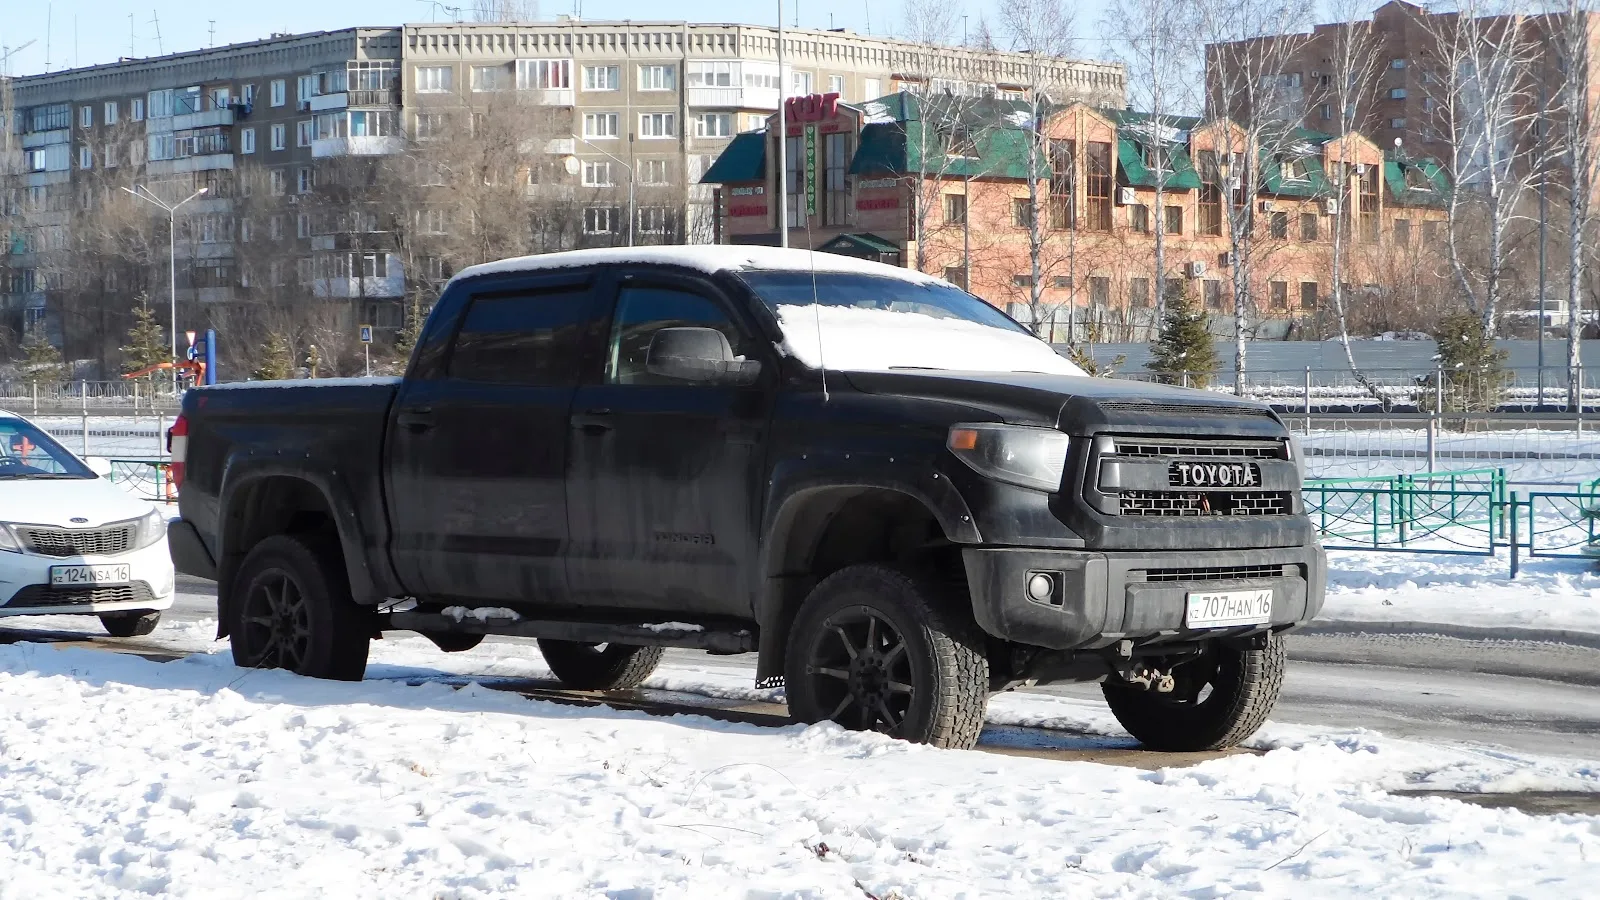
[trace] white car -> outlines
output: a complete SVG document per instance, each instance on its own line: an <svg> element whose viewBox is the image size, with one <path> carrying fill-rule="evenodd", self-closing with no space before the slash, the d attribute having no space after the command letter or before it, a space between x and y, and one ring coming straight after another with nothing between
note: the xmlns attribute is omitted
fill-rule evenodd
<svg viewBox="0 0 1600 900"><path fill-rule="evenodd" d="M0 410L0 616L82 614L99 616L109 634L123 638L150 633L174 600L174 569L166 541L167 515L98 476L89 466L28 420Z"/></svg>

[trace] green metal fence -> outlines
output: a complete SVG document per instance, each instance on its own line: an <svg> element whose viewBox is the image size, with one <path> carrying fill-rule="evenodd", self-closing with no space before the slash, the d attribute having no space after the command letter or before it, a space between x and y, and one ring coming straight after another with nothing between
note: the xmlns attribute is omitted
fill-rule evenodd
<svg viewBox="0 0 1600 900"><path fill-rule="evenodd" d="M176 499L176 494L171 485L169 471L170 460L157 458L147 459L130 459L114 458L108 460L112 469L107 477L112 482L131 490L144 499L163 501Z"/></svg>

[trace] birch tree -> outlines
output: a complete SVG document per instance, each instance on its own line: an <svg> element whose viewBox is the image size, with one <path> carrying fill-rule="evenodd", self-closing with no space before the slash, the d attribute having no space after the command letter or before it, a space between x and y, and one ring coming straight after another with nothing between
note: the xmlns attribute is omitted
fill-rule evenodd
<svg viewBox="0 0 1600 900"><path fill-rule="evenodd" d="M1566 0L1554 22L1553 43L1563 76L1558 114L1562 127L1560 150L1568 182L1569 218L1568 319L1567 363L1569 374L1569 409L1581 404L1580 355L1583 330L1583 289L1591 243L1588 239L1591 230L1594 192L1600 185L1600 120L1594 112L1595 95L1593 46L1597 37L1595 0Z"/></svg>

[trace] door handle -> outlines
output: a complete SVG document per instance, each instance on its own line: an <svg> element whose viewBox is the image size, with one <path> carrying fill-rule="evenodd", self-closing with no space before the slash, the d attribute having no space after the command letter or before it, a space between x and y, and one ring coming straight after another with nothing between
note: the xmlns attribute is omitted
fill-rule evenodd
<svg viewBox="0 0 1600 900"><path fill-rule="evenodd" d="M415 433L425 432L435 427L433 409L425 407L416 408L402 411L397 414L397 422L402 426Z"/></svg>
<svg viewBox="0 0 1600 900"><path fill-rule="evenodd" d="M590 435L601 435L610 431L615 427L611 419L611 410L607 408L593 408L579 414L574 414L571 418L572 427Z"/></svg>

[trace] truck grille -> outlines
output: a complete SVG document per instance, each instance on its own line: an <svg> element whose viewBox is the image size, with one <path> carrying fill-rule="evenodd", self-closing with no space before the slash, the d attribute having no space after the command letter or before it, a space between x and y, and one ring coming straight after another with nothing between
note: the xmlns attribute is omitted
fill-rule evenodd
<svg viewBox="0 0 1600 900"><path fill-rule="evenodd" d="M1150 582L1189 582L1278 578L1294 575L1297 567L1292 564L1250 565L1207 567L1163 568L1129 571L1130 580Z"/></svg>
<svg viewBox="0 0 1600 900"><path fill-rule="evenodd" d="M1283 459L1287 457L1284 441L1246 441L1242 440L1205 442L1177 440L1158 438L1115 438L1114 451L1117 455L1133 457L1151 457L1168 456L1259 459Z"/></svg>
<svg viewBox="0 0 1600 900"><path fill-rule="evenodd" d="M71 529L52 527L24 526L14 529L27 549L42 555L59 557L114 554L125 552L131 547L136 526L131 523L112 527L91 529Z"/></svg>
<svg viewBox="0 0 1600 900"><path fill-rule="evenodd" d="M1124 490L1119 493L1121 515L1130 516L1191 517L1289 515L1293 507L1290 492L1280 491L1241 490L1237 491L1196 491Z"/></svg>
<svg viewBox="0 0 1600 900"><path fill-rule="evenodd" d="M149 584L140 580L126 585L105 586L61 589L45 585L31 585L21 588L6 605L13 608L34 607L71 606L94 603L125 602L153 603L155 598Z"/></svg>

